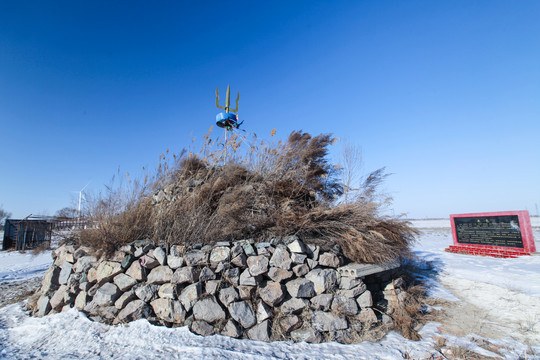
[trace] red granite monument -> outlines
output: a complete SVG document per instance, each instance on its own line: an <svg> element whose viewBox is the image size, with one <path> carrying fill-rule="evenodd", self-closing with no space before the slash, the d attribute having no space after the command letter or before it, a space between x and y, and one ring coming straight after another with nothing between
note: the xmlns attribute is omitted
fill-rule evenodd
<svg viewBox="0 0 540 360"><path fill-rule="evenodd" d="M456 214L450 215L450 220L453 238L453 244L446 251L455 253L510 258L530 254L536 252L536 249L530 220L529 211L523 211L486 212L482 213Z"/></svg>

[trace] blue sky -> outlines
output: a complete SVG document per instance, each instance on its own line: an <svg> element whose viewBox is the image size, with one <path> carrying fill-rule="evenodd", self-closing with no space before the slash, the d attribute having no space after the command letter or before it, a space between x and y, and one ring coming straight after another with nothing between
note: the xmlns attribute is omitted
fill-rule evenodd
<svg viewBox="0 0 540 360"><path fill-rule="evenodd" d="M96 192L118 171L139 174L142 166L155 167L166 148L177 153L192 143L190 133L201 136L209 129L219 111L215 106L215 87L223 93L230 82L232 92L240 91L240 116L246 130L267 138L273 127L282 139L295 129L317 134L329 132L362 148L365 172L385 166L391 174L382 189L395 198L390 211L412 217L446 217L451 213L527 209L536 215L540 197L540 1L313 1L260 2L132 1L36 1L0 2L0 204L17 218L32 214L53 214L60 208L72 205L75 192L91 181L88 190ZM338 157L339 145L331 153Z"/></svg>

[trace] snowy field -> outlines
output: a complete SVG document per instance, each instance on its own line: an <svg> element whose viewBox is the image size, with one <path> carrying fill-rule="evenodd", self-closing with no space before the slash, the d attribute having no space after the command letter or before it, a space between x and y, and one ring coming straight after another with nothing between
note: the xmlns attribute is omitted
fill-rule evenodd
<svg viewBox="0 0 540 360"><path fill-rule="evenodd" d="M446 314L439 322L428 323L420 331L422 341L410 341L393 331L377 343L368 342L352 345L333 343L315 344L283 342L269 343L233 339L220 336L202 337L192 334L185 328L170 329L151 325L143 319L126 325L112 326L91 322L81 313L74 310L41 318L31 318L23 311L23 302L0 307L0 359L9 359L250 359L444 359L437 350L437 342L446 339L446 348L459 347L464 358L540 359L540 256L529 256L516 259L499 259L447 253L443 249L452 243L449 220L418 220L412 222L421 232L413 249L418 258L416 265L426 270L421 273L430 287L430 296L443 300L439 308ZM0 296L4 295L5 289L32 282L30 279L41 276L51 263L50 251L36 256L14 252L0 252ZM540 250L540 223L533 219L536 247ZM458 353L442 352L449 358L454 358Z"/></svg>

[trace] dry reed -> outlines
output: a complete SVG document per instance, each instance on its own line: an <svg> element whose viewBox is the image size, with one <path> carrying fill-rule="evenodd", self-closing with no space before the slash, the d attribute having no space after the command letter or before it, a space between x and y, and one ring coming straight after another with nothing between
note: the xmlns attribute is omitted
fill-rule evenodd
<svg viewBox="0 0 540 360"><path fill-rule="evenodd" d="M336 140L326 134L313 137L305 132L293 132L286 141L269 145L255 137L250 140L237 135L232 135L224 145L212 140L209 132L203 138L203 145L200 151L188 151L178 156L173 154L171 160L168 151L160 156L160 162L156 176L150 181L146 178L143 184L133 182L129 193L108 188L106 193L95 198L90 209L90 216L96 226L79 233L79 243L98 249L110 252L119 246L141 238L150 238L155 242L189 245L195 243L211 244L218 241L246 238L264 239L294 234L328 248L338 244L349 259L359 262L382 262L405 254L416 233L405 222L379 215L380 204L376 200L376 188L386 175L382 169L369 174L357 195L345 203L338 201L343 194L343 186L339 176L339 167L330 164L327 159L328 147Z"/></svg>

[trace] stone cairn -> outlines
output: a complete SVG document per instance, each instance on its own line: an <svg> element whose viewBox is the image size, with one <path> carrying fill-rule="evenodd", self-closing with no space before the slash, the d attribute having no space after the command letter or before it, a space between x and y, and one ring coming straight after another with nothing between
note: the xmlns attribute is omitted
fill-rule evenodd
<svg viewBox="0 0 540 360"><path fill-rule="evenodd" d="M204 336L216 334L262 341L289 340L316 343L327 341L354 342L354 334L381 322L387 326L393 325L390 315L400 301L402 279L393 279L400 262L381 265L345 263L345 258L337 251L321 251L318 246L306 245L294 235L285 239L262 243L246 240L217 243L213 246L194 245L188 248L177 245L166 247L154 246L150 240L139 240L120 248L112 257L96 259L88 248L63 245L53 252L54 263L45 274L40 289L28 300L28 307L35 316L43 316L75 308L86 313L90 319L111 324L120 324L144 318L155 324L170 326L188 326L192 332ZM379 309L385 309L385 314L373 311L374 301Z"/></svg>

